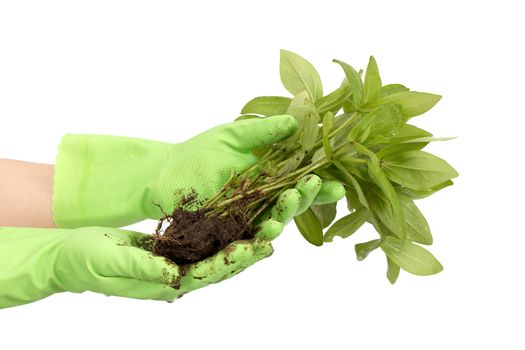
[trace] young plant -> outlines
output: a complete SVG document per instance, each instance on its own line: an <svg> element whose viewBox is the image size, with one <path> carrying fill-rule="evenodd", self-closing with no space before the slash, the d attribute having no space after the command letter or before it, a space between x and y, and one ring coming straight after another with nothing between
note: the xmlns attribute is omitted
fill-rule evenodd
<svg viewBox="0 0 525 350"><path fill-rule="evenodd" d="M387 278L394 284L401 269L416 275L431 275L441 271L442 267L436 258L420 245L431 245L433 240L428 224L414 201L428 196L450 185L458 174L446 161L422 150L431 142L447 140L449 138L435 138L432 134L409 123L411 119L430 110L440 99L438 95L413 91L400 84L383 85L375 59L371 57L363 78L353 67L339 60L332 60L341 67L344 74L341 85L325 96L319 74L310 62L290 51L281 50L280 65L280 80L293 97L263 96L254 98L243 107L239 119L264 118L275 115L287 114L295 117L300 124L295 134L280 143L254 150L258 160L257 164L241 173L232 173L230 180L189 219L180 208L160 221L159 228L166 219L171 224L165 232L171 232L171 236L157 232L157 245L162 253L174 242L176 221L218 221L220 227L227 227L227 231L238 230L227 240L238 239L255 234L253 227L284 191L295 186L298 180L308 174L316 174L324 180L338 180L345 185L348 214L336 221L336 203L314 206L294 219L298 229L307 241L318 246L331 242L336 235L346 239L366 223L372 224L380 237L376 239L354 245L357 260L362 260L379 247L385 253L387 261ZM223 223L233 217L233 222Z"/></svg>

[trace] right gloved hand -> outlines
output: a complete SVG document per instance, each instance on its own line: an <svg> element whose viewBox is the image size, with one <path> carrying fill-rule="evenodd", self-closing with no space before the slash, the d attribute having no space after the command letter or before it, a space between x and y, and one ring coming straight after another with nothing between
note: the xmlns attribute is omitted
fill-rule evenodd
<svg viewBox="0 0 525 350"><path fill-rule="evenodd" d="M345 190L342 184L336 181L323 181L317 175L311 174L305 176L297 182L295 188L289 189L283 192L279 197L276 203L272 208L261 215L256 222L259 228L256 236L264 239L273 240L282 232L284 228L294 217L303 213L312 205L319 205L337 202L345 196Z"/></svg>
<svg viewBox="0 0 525 350"><path fill-rule="evenodd" d="M69 228L85 226L99 226L122 227L146 219L158 219L164 215L157 205L170 214L183 195L194 190L201 199L209 198L221 188L228 179L232 169L243 170L255 164L257 160L251 149L276 143L292 134L297 129L297 120L291 116L283 115L259 119L244 120L218 126L181 143L173 144L126 137L91 135L65 135L60 145L55 169L53 203L54 222L58 227Z"/></svg>

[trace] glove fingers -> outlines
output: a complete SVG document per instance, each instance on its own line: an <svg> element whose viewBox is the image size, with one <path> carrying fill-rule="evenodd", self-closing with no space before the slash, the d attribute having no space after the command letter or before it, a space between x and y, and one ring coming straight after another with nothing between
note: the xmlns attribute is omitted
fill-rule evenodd
<svg viewBox="0 0 525 350"><path fill-rule="evenodd" d="M323 181L316 175L311 174L304 177L299 181L294 189L290 189L283 192L272 209L262 214L257 218L258 226L258 230L256 237L272 240L276 238L283 230L284 226L290 222L294 217L304 212L312 205L318 205L336 202L345 196L345 189L343 185L337 181Z"/></svg>
<svg viewBox="0 0 525 350"><path fill-rule="evenodd" d="M301 196L301 200L296 215L302 214L305 211L311 206L315 198L319 192L322 185L322 181L319 176L311 174L304 177L299 181L295 187L299 192Z"/></svg>
<svg viewBox="0 0 525 350"><path fill-rule="evenodd" d="M151 252L138 248L130 246L131 247L123 247L123 249L127 248L127 252L132 269L130 269L132 276L126 276L150 282L159 283L171 286L177 285L180 277L179 267L177 265L166 258L159 256L154 256Z"/></svg>
<svg viewBox="0 0 525 350"><path fill-rule="evenodd" d="M282 223L285 225L289 223L297 213L301 200L301 195L299 191L295 189L289 189L283 192L279 197L271 212L271 218Z"/></svg>
<svg viewBox="0 0 525 350"><path fill-rule="evenodd" d="M291 221L295 216L301 214L312 205L318 205L336 202L345 196L345 189L343 185L337 181L323 181L316 175L311 174L304 177L298 182L295 189L291 189L286 191L281 195L271 211L262 214L258 219L259 224L256 237L272 240L276 238L283 230L285 225Z"/></svg>
<svg viewBox="0 0 525 350"><path fill-rule="evenodd" d="M324 181L317 195L314 200L313 204L318 205L337 202L345 196L346 191L344 187L340 182L336 181Z"/></svg>
<svg viewBox="0 0 525 350"><path fill-rule="evenodd" d="M177 293L181 295L190 291L230 278L256 262L273 254L273 247L269 241L261 239L254 239L247 241L237 241L230 244L224 249L213 256L191 265L184 275L181 279L181 286Z"/></svg>
<svg viewBox="0 0 525 350"><path fill-rule="evenodd" d="M139 299L145 299L169 301L173 301L177 296L177 291L173 288L163 284L123 277L104 277L96 287L89 290L111 296L118 296Z"/></svg>
<svg viewBox="0 0 525 350"><path fill-rule="evenodd" d="M256 238L262 238L268 240L273 240L283 232L284 226L282 223L273 219L269 219L262 222L258 226L258 230L256 234Z"/></svg>
<svg viewBox="0 0 525 350"><path fill-rule="evenodd" d="M122 277L164 284L170 286L177 285L180 276L179 267L164 257L155 256L150 252L136 246L142 240L147 240L149 236L138 232L104 228L103 230L108 238L113 240L115 245L105 245L101 246L101 252L95 259L105 276ZM107 250L102 248L107 246Z"/></svg>
<svg viewBox="0 0 525 350"><path fill-rule="evenodd" d="M225 125L224 128L228 129L232 135L231 140L235 140L237 148L245 151L249 151L255 148L273 144L278 142L290 136L296 131L298 124L294 117L287 115L281 115L258 119L260 118L243 120Z"/></svg>

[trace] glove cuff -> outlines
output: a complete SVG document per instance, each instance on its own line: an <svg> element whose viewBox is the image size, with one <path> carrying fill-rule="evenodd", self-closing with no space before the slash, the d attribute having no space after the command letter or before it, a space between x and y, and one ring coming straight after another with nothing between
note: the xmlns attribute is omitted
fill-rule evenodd
<svg viewBox="0 0 525 350"><path fill-rule="evenodd" d="M144 208L144 199L148 187L160 170L163 163L169 152L171 144L133 138L112 136L67 134L61 140L56 161L53 194L53 220L58 227L67 228L95 225L111 227L122 227L142 220L147 217L146 212L151 212L151 208Z"/></svg>
<svg viewBox="0 0 525 350"><path fill-rule="evenodd" d="M59 249L67 237L64 231L53 229L46 229L11 227L0 227L0 309L28 303L42 299L52 294L66 290L56 278L54 265Z"/></svg>

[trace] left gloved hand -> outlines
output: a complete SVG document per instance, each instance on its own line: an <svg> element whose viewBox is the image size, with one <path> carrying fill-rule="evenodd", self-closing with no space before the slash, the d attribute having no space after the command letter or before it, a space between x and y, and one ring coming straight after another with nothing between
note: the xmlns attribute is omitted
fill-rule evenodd
<svg viewBox="0 0 525 350"><path fill-rule="evenodd" d="M136 232L104 227L87 227L76 229L46 229L6 227L0 229L0 308L18 305L38 300L55 293L66 291L77 292L92 291L110 295L170 301L188 292L231 277L258 261L272 254L273 250L270 241L279 235L286 224L313 204L322 204L336 201L344 195L344 188L337 182L328 181L323 183L317 175L307 175L295 187L282 193L274 207L261 217L258 224L260 228L254 239L234 242L213 256L191 265L182 273L177 265L162 257L154 256L149 252L139 248L139 243L150 236Z"/></svg>
<svg viewBox="0 0 525 350"><path fill-rule="evenodd" d="M92 291L109 295L120 296L140 299L149 299L171 301L185 293L231 277L254 263L272 254L273 250L269 241L262 239L232 242L227 248L211 257L197 263L189 265L183 275L177 265L162 257L156 256L145 250L138 248L139 241L146 239L147 235L132 231L99 227L88 227L77 229L46 229L3 227L0 230L0 308L10 307L35 301L56 293L65 291L76 292Z"/></svg>

